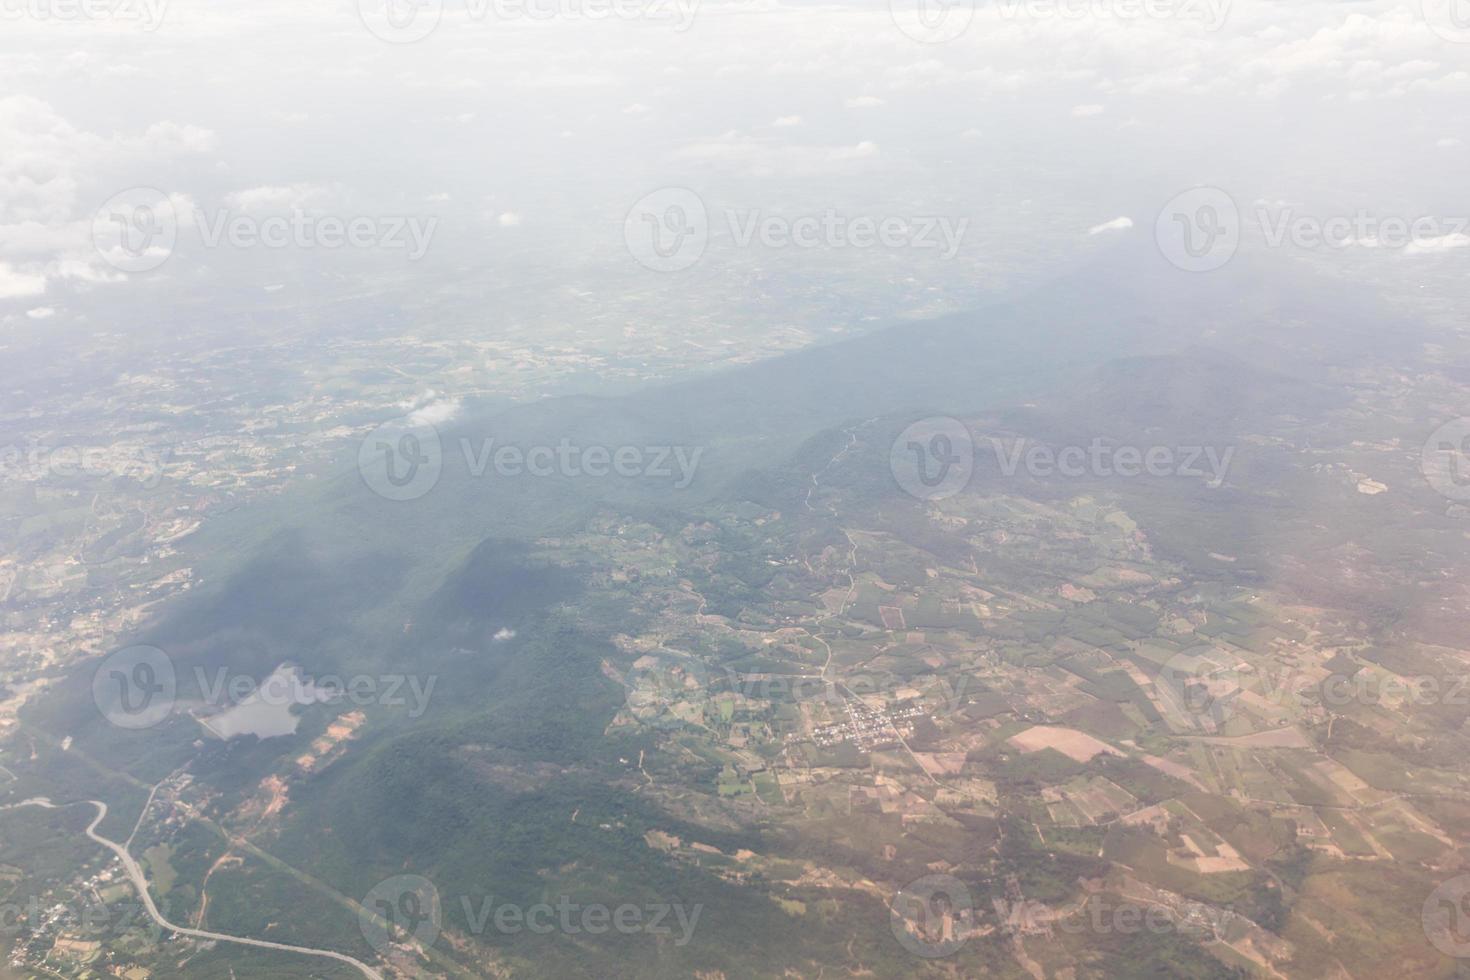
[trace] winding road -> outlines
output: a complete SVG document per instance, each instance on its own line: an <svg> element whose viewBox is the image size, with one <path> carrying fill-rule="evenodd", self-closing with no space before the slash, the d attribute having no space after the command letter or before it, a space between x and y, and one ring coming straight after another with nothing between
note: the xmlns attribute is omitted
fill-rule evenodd
<svg viewBox="0 0 1470 980"><path fill-rule="evenodd" d="M125 846L100 835L95 830L106 817L108 809L104 801L91 800L86 801L97 808L97 816L84 831L88 837L112 851L121 861L151 919L163 929L189 937L332 959L352 966L371 980L384 980L381 974L365 963L353 957L335 951L234 936L176 925L165 919L158 910L149 892L146 875ZM45 798L34 798L1 809L10 809L33 805L49 809L62 808Z"/></svg>

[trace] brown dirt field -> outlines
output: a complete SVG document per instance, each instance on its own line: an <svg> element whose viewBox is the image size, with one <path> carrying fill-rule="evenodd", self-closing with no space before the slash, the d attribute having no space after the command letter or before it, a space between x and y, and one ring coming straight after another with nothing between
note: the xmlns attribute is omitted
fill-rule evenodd
<svg viewBox="0 0 1470 980"><path fill-rule="evenodd" d="M1085 762L1102 753L1121 755L1117 750L1088 734L1071 729L1051 726L1035 726L1012 737L1009 741L1025 752L1038 751L1045 748L1052 748L1079 762Z"/></svg>

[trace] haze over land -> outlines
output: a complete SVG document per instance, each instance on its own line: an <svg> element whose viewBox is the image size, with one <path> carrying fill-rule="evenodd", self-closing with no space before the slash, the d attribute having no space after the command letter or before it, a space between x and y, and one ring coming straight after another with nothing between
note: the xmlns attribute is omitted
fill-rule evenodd
<svg viewBox="0 0 1470 980"><path fill-rule="evenodd" d="M328 4L17 0L0 11L0 940L14 976L231 977L1457 977L1470 957L1460 912L1469 889L1470 356L1465 317L1470 23L1452 3L900 3Z"/></svg>

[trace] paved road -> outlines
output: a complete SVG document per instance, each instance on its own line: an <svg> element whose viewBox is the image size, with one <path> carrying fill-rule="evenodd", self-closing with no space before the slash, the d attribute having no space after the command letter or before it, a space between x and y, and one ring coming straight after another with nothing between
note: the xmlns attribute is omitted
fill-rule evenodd
<svg viewBox="0 0 1470 980"><path fill-rule="evenodd" d="M149 891L146 877L142 869L124 846L99 835L95 830L105 818L108 811L107 805L100 800L85 801L97 808L98 814L84 832L89 838L109 849L119 858L151 918L162 928L178 934L195 938L275 950L332 959L350 965L372 980L383 980L382 976L370 966L353 957L330 950L306 947L234 936L180 926L167 921L157 909ZM58 807L45 798L35 798L2 809L9 809L30 805L53 809Z"/></svg>

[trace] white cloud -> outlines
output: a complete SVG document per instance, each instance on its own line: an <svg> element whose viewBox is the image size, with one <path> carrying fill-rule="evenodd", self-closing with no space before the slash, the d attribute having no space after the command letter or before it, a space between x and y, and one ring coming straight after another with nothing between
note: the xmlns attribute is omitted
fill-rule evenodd
<svg viewBox="0 0 1470 980"><path fill-rule="evenodd" d="M303 202L265 192L296 181L317 181L364 213L450 212L449 201L475 203L464 217L491 231L512 206L548 226L635 199L651 186L698 186L712 207L822 206L821 195L779 181L842 178L820 189L843 208L936 207L972 192L981 173L1002 235L1074 248L1100 213L1089 158L1110 174L1109 201L1136 201L1142 215L1154 198L1201 181L1220 184L1240 201L1280 196L1340 212L1402 208L1404 167L1437 146L1444 164L1470 139L1456 136L1470 78L1470 45L1449 45L1427 28L1414 0L1233 1L1218 31L1184 17L1003 17L981 4L973 29L946 45L913 45L895 31L887 6L761 1L761 17L733 16L716 4L702 28L683 34L618 24L446 24L433 43L395 47L387 77L377 46L333 43L351 29L325 7L261 0L265 4L170 19L168 58L141 57L140 38L70 35L15 21L0 31L0 94L0 160L0 259L59 290L65 279L120 279L96 256L88 236L92 211L113 192L141 183L193 193L212 205L234 189L242 205L289 207ZM1276 138L1254 123L1266 117L1310 120L1281 175L1265 172ZM167 268L169 283L207 282L194 274L231 276L226 254L183 251ZM1057 159L1058 168L991 166L982 135ZM1417 170L1416 201L1453 201L1459 189L1446 166ZM1238 134L1202 174L1187 148L1213 144L1224 131ZM497 91L513 96L473 125L450 128ZM1320 188L1305 179L1302 161L1329 160L1334 179ZM1343 132L1373 132L1373 152L1344 153ZM733 174L763 181L757 193L726 179ZM591 247L624 249L616 235ZM353 100L379 80L369 104ZM568 188L565 204L544 190ZM1015 201L1035 200L1029 217Z"/></svg>
<svg viewBox="0 0 1470 980"><path fill-rule="evenodd" d="M215 133L210 130L190 125L181 125L167 121L151 125L144 134L143 141L151 149L157 152L169 155L185 153L206 153L215 150L218 145L218 139Z"/></svg>
<svg viewBox="0 0 1470 980"><path fill-rule="evenodd" d="M1412 242L1405 247L1405 253L1410 255L1433 254L1470 247L1470 235L1463 233L1453 233L1442 236L1422 239Z"/></svg>
<svg viewBox="0 0 1470 980"><path fill-rule="evenodd" d="M1091 227L1088 231L1089 237L1110 232L1128 230L1134 228L1134 222L1130 217L1121 216Z"/></svg>
<svg viewBox="0 0 1470 980"><path fill-rule="evenodd" d="M325 189L313 184L298 183L286 186L274 185L261 186L232 192L225 196L225 202L230 206L249 212L265 212L302 210L324 197Z"/></svg>
<svg viewBox="0 0 1470 980"><path fill-rule="evenodd" d="M43 294L48 286L46 276L18 271L8 263L0 262L0 299L24 298Z"/></svg>
<svg viewBox="0 0 1470 980"><path fill-rule="evenodd" d="M26 316L33 320L43 320L48 319L54 315L56 311L51 307L37 307L27 311Z"/></svg>
<svg viewBox="0 0 1470 980"><path fill-rule="evenodd" d="M406 419L410 425L438 425L449 422L458 416L463 403L457 398L442 398L437 391L430 389L420 395L398 403L398 408L407 410Z"/></svg>
<svg viewBox="0 0 1470 980"><path fill-rule="evenodd" d="M505 212L498 215L497 222L500 227L508 228L521 226L522 220L520 214L513 212Z"/></svg>
<svg viewBox="0 0 1470 980"><path fill-rule="evenodd" d="M758 176L785 177L820 176L849 171L880 154L879 146L870 139L843 146L783 145L770 140L745 137L735 133L727 133L718 138L681 147L677 152L679 159L722 165Z"/></svg>

